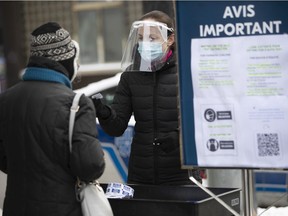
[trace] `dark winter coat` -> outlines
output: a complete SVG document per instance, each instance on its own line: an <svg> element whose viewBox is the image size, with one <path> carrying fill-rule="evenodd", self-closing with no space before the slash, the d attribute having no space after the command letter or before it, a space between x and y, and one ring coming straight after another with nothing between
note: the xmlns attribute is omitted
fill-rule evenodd
<svg viewBox="0 0 288 216"><path fill-rule="evenodd" d="M0 169L7 174L7 187L3 215L16 216L82 216L80 203L75 200L75 189L76 175L86 181L99 178L103 174L105 163L101 146L97 138L94 106L89 98L82 96L80 100L80 108L76 115L73 137L73 154L69 153L68 130L70 108L75 94L69 86L70 81L57 71L37 67L28 68L26 79L0 94ZM55 74L50 77L50 73Z"/></svg>
<svg viewBox="0 0 288 216"><path fill-rule="evenodd" d="M118 85L111 108L112 115L107 119L102 119L98 117L102 128L111 136L118 136L122 135L127 127L129 120L133 112L136 121L135 128L135 133L131 147L131 152L129 161L128 178L128 183L155 184L187 184L191 183L188 177L187 170L181 169L179 145L179 130L177 102L177 70L175 61L172 57L163 68L155 72L124 72Z"/></svg>

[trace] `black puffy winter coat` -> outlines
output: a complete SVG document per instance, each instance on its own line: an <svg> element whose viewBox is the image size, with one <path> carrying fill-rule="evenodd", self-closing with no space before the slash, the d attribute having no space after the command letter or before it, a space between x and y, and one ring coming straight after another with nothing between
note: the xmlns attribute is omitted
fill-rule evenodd
<svg viewBox="0 0 288 216"><path fill-rule="evenodd" d="M177 101L177 93L178 89L177 82L177 71L175 59L171 58L162 69L155 72L123 72L115 94L113 103L111 106L111 111L112 115L107 119L99 118L100 123L105 132L112 136L119 136L124 133L133 112L136 121L134 134L129 162L128 177L128 183L155 184L187 184L191 183L189 179L187 170L181 169L179 145L179 131Z"/></svg>
<svg viewBox="0 0 288 216"><path fill-rule="evenodd" d="M103 151L97 137L95 109L90 99L82 95L80 101L80 108L76 115L72 144L72 153L70 155L68 137L69 114L73 98L75 94L70 88L63 83L56 81L45 81L44 75L41 81L37 78L20 82L0 95L0 169L7 174L7 187L3 215L16 216L82 216L80 203L76 201L75 192L75 184L77 176L86 181L99 178L103 173L105 165ZM31 68L35 73L39 72L43 74L53 71L40 68Z"/></svg>

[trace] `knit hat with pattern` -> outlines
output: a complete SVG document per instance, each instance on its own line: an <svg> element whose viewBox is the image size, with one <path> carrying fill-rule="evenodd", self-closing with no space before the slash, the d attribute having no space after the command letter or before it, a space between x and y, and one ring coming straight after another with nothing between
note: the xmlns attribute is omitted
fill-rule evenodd
<svg viewBox="0 0 288 216"><path fill-rule="evenodd" d="M58 23L54 22L49 22L42 25L34 30L31 34L31 39L30 56L46 57L47 58L58 62L64 66L67 70L69 79L72 80L75 78L77 71L77 64L76 60L78 59L79 53L79 46L77 42L72 40L68 31L61 27Z"/></svg>

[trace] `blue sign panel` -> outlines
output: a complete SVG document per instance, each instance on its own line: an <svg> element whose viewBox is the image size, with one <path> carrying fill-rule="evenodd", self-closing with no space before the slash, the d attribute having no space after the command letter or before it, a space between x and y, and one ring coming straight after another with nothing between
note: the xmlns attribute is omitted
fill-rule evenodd
<svg viewBox="0 0 288 216"><path fill-rule="evenodd" d="M194 166L211 167L243 167L288 168L288 148L284 145L288 140L286 133L283 129L288 115L288 105L280 101L286 101L287 93L287 88L284 84L288 80L286 72L288 68L286 64L288 48L286 44L288 29L288 2L279 1L176 1L177 46L179 69L179 80L182 144L182 159L183 166L189 168Z"/></svg>

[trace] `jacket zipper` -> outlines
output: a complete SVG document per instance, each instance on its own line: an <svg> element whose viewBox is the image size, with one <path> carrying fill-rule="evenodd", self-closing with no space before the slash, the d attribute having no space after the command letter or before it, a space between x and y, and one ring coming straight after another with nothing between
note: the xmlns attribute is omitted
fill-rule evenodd
<svg viewBox="0 0 288 216"><path fill-rule="evenodd" d="M153 80L154 84L153 95L153 115L154 137L153 144L154 162L154 184L159 184L159 176L158 165L159 148L161 144L161 143L158 142L158 135L157 116L157 109L156 111L157 105L157 96L158 78L157 74L161 71L165 69L166 69L169 64L169 62L167 62L163 68L158 71L153 73Z"/></svg>
<svg viewBox="0 0 288 216"><path fill-rule="evenodd" d="M158 131L157 126L157 113L156 108L157 98L157 72L154 72L153 75L154 82L153 97L153 114L154 138L153 144L154 162L154 184L158 184L158 151L160 143L157 140Z"/></svg>

